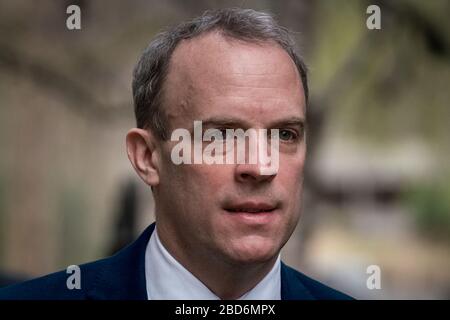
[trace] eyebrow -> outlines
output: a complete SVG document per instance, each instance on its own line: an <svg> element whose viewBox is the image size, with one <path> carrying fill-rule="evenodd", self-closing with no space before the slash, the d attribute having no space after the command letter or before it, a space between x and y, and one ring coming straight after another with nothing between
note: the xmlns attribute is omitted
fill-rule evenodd
<svg viewBox="0 0 450 320"><path fill-rule="evenodd" d="M272 122L271 128L280 128L288 126L297 126L301 128L302 130L305 126L305 119L300 117L288 117L290 118L282 119L278 120L273 123Z"/></svg>
<svg viewBox="0 0 450 320"><path fill-rule="evenodd" d="M212 117L201 121L204 127L219 127L224 126L244 128L249 127L248 122L244 121L241 119L233 117ZM287 126L297 126L303 129L305 126L305 119L301 117L294 116L290 117L278 119L270 123L267 127L270 128L279 128Z"/></svg>

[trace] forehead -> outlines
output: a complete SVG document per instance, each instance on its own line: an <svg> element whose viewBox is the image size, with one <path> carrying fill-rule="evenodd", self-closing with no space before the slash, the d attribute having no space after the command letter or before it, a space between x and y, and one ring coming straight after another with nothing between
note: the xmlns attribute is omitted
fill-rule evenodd
<svg viewBox="0 0 450 320"><path fill-rule="evenodd" d="M172 56L165 85L164 99L166 103L166 112L170 122L174 121L181 125L180 120L200 120L207 116L219 116L224 113L233 113L244 117L248 112L262 111L266 113L271 109L300 114L304 113L304 95L300 78L296 66L288 54L275 42L251 43L225 37L216 32L212 32L196 38L181 42L175 50Z"/></svg>

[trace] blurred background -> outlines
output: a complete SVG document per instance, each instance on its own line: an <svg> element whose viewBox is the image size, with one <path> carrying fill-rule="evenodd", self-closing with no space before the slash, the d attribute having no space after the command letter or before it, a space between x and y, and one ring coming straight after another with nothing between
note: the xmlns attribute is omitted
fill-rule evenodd
<svg viewBox="0 0 450 320"><path fill-rule="evenodd" d="M308 148L303 215L293 236L282 251L285 262L319 280L360 299L449 299L450 295L450 72L450 2L446 0L351 1L345 0L186 1L122 1L0 0L0 286L38 276L110 255L134 239L154 219L152 193L138 178L128 161L125 150L125 134L134 124L131 89L132 70L142 51L156 33L166 26L201 14L206 9L236 6L272 12L281 24L295 31L296 40L310 68L311 103L308 108ZM72 3L81 7L81 30L68 30L66 9ZM366 7L376 3L381 9L381 30L368 30ZM369 290L366 284L369 265L378 265L381 271L381 289Z"/></svg>

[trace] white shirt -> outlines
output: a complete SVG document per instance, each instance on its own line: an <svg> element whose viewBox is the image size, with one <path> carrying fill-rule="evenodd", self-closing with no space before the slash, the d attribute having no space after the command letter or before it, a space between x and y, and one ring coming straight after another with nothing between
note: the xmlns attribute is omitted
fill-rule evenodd
<svg viewBox="0 0 450 320"><path fill-rule="evenodd" d="M165 248L162 244L159 238L156 226L146 247L145 258L145 271L147 295L149 300L166 300L170 299L177 300L219 300L219 298L197 278L179 263ZM281 300L281 269L280 256L279 256L270 272L252 289L239 298L239 300Z"/></svg>

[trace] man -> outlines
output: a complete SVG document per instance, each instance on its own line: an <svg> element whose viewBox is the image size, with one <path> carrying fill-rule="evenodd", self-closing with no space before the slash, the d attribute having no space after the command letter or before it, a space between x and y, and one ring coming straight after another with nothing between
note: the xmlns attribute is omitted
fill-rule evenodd
<svg viewBox="0 0 450 320"><path fill-rule="evenodd" d="M306 68L300 56L296 53L288 32L265 13L240 9L225 9L206 13L200 17L177 26L157 36L144 52L134 71L133 90L137 127L129 131L126 138L128 156L136 172L152 188L155 201L156 223L147 228L138 240L112 257L80 266L81 288L69 290L66 283L69 274L61 272L4 289L0 293L1 298L129 299L350 299L346 295L325 286L280 262L279 252L291 235L300 217L303 175L306 149L305 132L305 111L308 95ZM177 129L194 135L194 141L188 141L188 146L200 143L200 153L205 154L205 139L198 141L197 129L200 122L202 134L211 129L217 146L231 139L233 148L235 136L229 136L229 130L272 130L270 145L278 145L271 152L269 161L220 162L190 161L192 154L186 149L177 155L189 162L176 161L178 140L173 138ZM231 150L215 149L215 156L236 155L240 150ZM279 163L274 170L264 170L275 157ZM244 159L250 159L250 149L246 148Z"/></svg>

